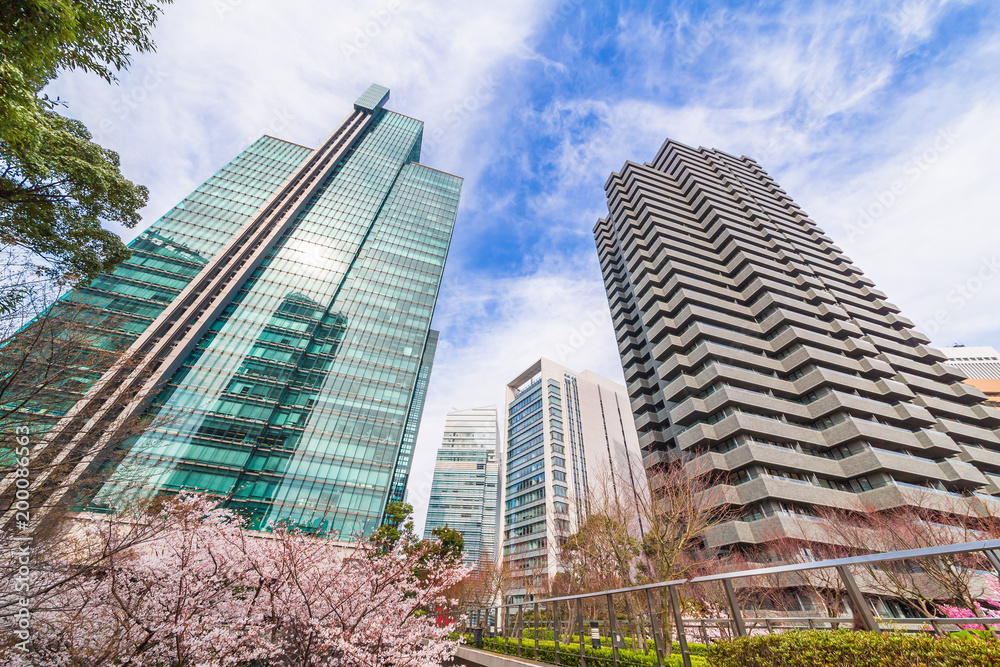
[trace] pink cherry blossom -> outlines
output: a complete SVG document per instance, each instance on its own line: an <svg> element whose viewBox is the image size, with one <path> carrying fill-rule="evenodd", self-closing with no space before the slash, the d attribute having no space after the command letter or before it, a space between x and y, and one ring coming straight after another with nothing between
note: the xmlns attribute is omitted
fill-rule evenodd
<svg viewBox="0 0 1000 667"><path fill-rule="evenodd" d="M35 577L30 652L13 647L12 617L0 615L0 663L16 666L98 666L102 665L222 667L248 664L266 658L268 666L335 667L359 666L426 667L440 664L454 654L456 642L447 640L451 627L436 627L434 609L449 606L443 593L466 576L467 570L454 561L436 557L431 545L410 540L389 548L361 540L351 548L279 526L267 534L245 530L238 515L199 495L185 494L166 502L161 509L133 518L138 522L164 522L170 526L147 541L104 558L96 568L86 562L49 565ZM84 552L115 541L119 523L95 521L83 525L68 539L79 540ZM65 577L75 566L83 569L78 577ZM59 584L47 591L46 579L54 577ZM0 597L13 595L5 590L0 583Z"/></svg>

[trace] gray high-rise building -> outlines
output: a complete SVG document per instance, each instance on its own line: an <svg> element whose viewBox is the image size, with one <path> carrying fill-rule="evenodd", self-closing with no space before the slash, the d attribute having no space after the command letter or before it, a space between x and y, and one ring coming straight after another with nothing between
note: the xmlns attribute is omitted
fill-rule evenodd
<svg viewBox="0 0 1000 667"><path fill-rule="evenodd" d="M626 388L591 371L575 372L543 357L508 384L506 394L506 446L503 458L501 492L504 517L502 554L510 565L512 582L507 598L510 603L523 601L528 595L543 594L560 568L560 550L567 538L582 527L591 511L598 511L618 497L648 493L636 432L631 418ZM630 504L639 505L637 497Z"/></svg>
<svg viewBox="0 0 1000 667"><path fill-rule="evenodd" d="M793 534L818 507L853 508L857 499L876 509L907 505L916 490L923 497L995 504L1000 488L1000 411L986 403L982 392L968 385L887 298L752 159L667 141L650 164L627 163L605 183L609 213L593 228L645 464L698 458L722 478L725 501L738 509L743 519L722 524L707 537L712 546L753 545L777 534Z"/></svg>
<svg viewBox="0 0 1000 667"><path fill-rule="evenodd" d="M497 530L498 518L498 452L499 436L496 405L452 412L447 415L442 444L437 453L425 527L425 535L429 535L434 527L447 526L461 533L465 544L463 559L466 563L475 566L483 559L495 560L498 552Z"/></svg>
<svg viewBox="0 0 1000 667"><path fill-rule="evenodd" d="M73 400L64 402L33 455L64 464L40 469L35 490L53 489L49 502L56 503L69 487L53 485L47 475L72 480L104 470L114 471L93 497L92 507L113 507L120 493L162 493L190 489L209 493L251 517L258 527L284 521L324 534L368 533L381 521L386 503L403 499L438 336L430 327L457 212L463 179L419 164L424 123L385 109L390 90L374 84L360 96L334 131L313 150L265 135L130 243L132 258L112 272L72 291L61 303L90 308L94 338L114 337L127 347L128 364L84 369ZM133 417L148 427L139 435L115 442L124 422ZM0 480L0 491L11 488L11 478Z"/></svg>

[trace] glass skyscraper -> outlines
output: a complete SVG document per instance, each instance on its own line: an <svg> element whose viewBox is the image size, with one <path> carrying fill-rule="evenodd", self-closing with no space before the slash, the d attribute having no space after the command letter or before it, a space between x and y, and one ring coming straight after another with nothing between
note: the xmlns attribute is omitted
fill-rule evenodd
<svg viewBox="0 0 1000 667"><path fill-rule="evenodd" d="M494 560L497 554L498 474L498 431L497 410L495 405L448 413L442 444L437 454L424 534L428 536L433 528L446 525L462 534L464 541L464 561L472 566L478 564L481 559Z"/></svg>
<svg viewBox="0 0 1000 667"><path fill-rule="evenodd" d="M72 454L80 462L70 476L102 468L115 471L89 502L96 508L113 504L117 493L139 489L149 492L192 489L210 492L251 516L259 527L281 519L321 533L351 534L373 530L388 503L403 498L437 339L430 326L458 207L462 179L419 164L423 122L384 109L389 90L374 84L359 98L343 123L315 150L265 136L252 145L131 243L132 260L67 296L65 301L94 307L95 332L131 344L128 366L93 370L78 389L81 399L50 429L41 448ZM114 447L113 429L128 415L142 415L152 425L125 447ZM133 471L145 472L137 483Z"/></svg>

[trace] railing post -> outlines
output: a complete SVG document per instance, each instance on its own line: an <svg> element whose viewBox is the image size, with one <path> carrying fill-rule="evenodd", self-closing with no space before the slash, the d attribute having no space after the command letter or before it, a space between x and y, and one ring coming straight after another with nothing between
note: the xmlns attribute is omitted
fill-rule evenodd
<svg viewBox="0 0 1000 667"><path fill-rule="evenodd" d="M509 608L505 605L500 607L498 613L498 625L502 617L502 639L503 653L507 655L507 638L508 630Z"/></svg>
<svg viewBox="0 0 1000 667"><path fill-rule="evenodd" d="M689 651L686 640L686 635L678 597L675 586L668 586L669 596L678 638L678 643L680 647L683 667L692 667Z"/></svg>
<svg viewBox="0 0 1000 667"><path fill-rule="evenodd" d="M523 634L524 630L523 621L523 605L518 605L517 623L518 633L518 656L523 658Z"/></svg>
<svg viewBox="0 0 1000 667"><path fill-rule="evenodd" d="M661 640L662 634L657 632L657 622L658 618L654 606L651 589L646 588L645 592L651 627L651 633L653 637L654 645L654 649L656 654L658 667L664 667L664 652Z"/></svg>
<svg viewBox="0 0 1000 667"><path fill-rule="evenodd" d="M615 613L612 594L608 594L606 595L609 617L609 632L612 646L613 666L618 667L619 663L619 654L616 640L617 630L616 615Z"/></svg>
<svg viewBox="0 0 1000 667"><path fill-rule="evenodd" d="M992 550L986 549L985 553L992 566L996 570L998 578L1000 578L1000 553L996 550Z"/></svg>
<svg viewBox="0 0 1000 667"><path fill-rule="evenodd" d="M859 617L865 629L874 632L879 632L880 628L878 624L875 620L869 607L862 593L848 567L844 565L840 565L836 568L846 589L853 606L855 614Z"/></svg>
<svg viewBox="0 0 1000 667"><path fill-rule="evenodd" d="M558 603L552 603L552 613L554 638L555 664L557 665L561 664L559 648L559 637L560 633L558 625L559 607Z"/></svg>
<svg viewBox="0 0 1000 667"><path fill-rule="evenodd" d="M537 661L539 650L539 640L538 636L539 632L539 606L536 601L534 604L534 657Z"/></svg>
<svg viewBox="0 0 1000 667"><path fill-rule="evenodd" d="M577 598L577 614L579 638L579 648L581 667L586 667L587 662L584 642L585 639L583 615L582 598Z"/></svg>
<svg viewBox="0 0 1000 667"><path fill-rule="evenodd" d="M726 596L731 612L737 636L741 637L747 634L745 625L741 609L733 587L731 579L726 578L722 580Z"/></svg>

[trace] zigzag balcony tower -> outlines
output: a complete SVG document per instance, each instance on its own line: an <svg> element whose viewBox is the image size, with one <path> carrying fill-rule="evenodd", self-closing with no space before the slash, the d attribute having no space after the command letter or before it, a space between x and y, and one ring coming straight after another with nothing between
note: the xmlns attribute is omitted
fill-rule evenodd
<svg viewBox="0 0 1000 667"><path fill-rule="evenodd" d="M1000 489L1000 415L929 343L753 159L666 141L651 164L627 163L605 183L609 214L593 228L645 466L688 459L722 476L725 502L740 509L744 519L723 524L708 539L715 546L754 544L791 529L820 507L851 509L863 498L866 507L889 508L910 504L913 492L944 502L961 494L969 504L984 503L995 515Z"/></svg>
<svg viewBox="0 0 1000 667"><path fill-rule="evenodd" d="M111 506L126 486L136 489L119 471L145 471L138 490L145 493L194 489L214 494L253 517L259 526L284 520L321 533L367 532L380 522L386 504L403 498L438 336L430 327L456 217L462 179L419 164L423 122L385 109L389 89L372 84L333 133L315 150L263 136L130 244L134 257L117 270L69 294L65 300L92 308L94 331L128 342L127 363L90 373L79 389L82 395L49 429L33 456L73 462L70 470L58 472L71 481L103 467L115 471L91 499L91 507ZM114 436L127 420L148 416L152 425L122 451L115 451ZM34 482L37 494L54 487L46 504L71 503L45 472ZM0 491L11 489L11 477L0 480Z"/></svg>

